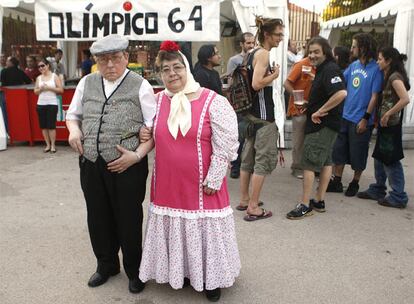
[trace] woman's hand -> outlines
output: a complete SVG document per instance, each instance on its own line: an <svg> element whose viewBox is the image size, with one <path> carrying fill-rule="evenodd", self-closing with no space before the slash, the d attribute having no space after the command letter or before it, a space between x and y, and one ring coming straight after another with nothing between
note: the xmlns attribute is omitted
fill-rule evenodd
<svg viewBox="0 0 414 304"><path fill-rule="evenodd" d="M204 186L203 189L204 193L208 195L213 195L218 191L216 190L215 190L206 186Z"/></svg>
<svg viewBox="0 0 414 304"><path fill-rule="evenodd" d="M152 138L152 127L148 127L144 126L140 128L139 137L141 143L145 143L146 142Z"/></svg>
<svg viewBox="0 0 414 304"><path fill-rule="evenodd" d="M128 169L128 168L141 160L137 153L134 152L126 149L119 145L116 146L117 150L121 153L121 156L117 159L111 162L107 165L108 170L114 173L121 173Z"/></svg>
<svg viewBox="0 0 414 304"><path fill-rule="evenodd" d="M387 127L390 116L390 114L389 116L386 112L382 117L380 121L381 126L383 127Z"/></svg>

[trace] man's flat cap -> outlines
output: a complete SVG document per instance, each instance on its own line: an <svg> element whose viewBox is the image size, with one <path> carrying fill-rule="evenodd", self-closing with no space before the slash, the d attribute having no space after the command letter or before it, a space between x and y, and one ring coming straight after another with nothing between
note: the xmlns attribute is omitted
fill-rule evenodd
<svg viewBox="0 0 414 304"><path fill-rule="evenodd" d="M90 48L90 52L94 55L99 55L108 53L112 53L116 52L123 51L128 47L129 43L128 39L119 35L113 34L114 35L109 35L102 38L96 41L92 44Z"/></svg>

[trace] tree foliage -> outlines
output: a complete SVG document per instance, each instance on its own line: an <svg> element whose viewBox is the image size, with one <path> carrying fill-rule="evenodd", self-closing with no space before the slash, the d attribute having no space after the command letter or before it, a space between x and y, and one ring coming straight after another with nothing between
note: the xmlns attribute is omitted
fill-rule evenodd
<svg viewBox="0 0 414 304"><path fill-rule="evenodd" d="M323 10L322 15L323 20L325 21L345 16L358 12L367 8L381 1L382 0L331 0L325 9Z"/></svg>

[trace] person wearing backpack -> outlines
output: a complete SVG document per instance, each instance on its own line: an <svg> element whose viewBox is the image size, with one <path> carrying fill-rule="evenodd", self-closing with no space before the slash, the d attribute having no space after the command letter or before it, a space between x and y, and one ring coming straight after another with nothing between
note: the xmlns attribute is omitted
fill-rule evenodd
<svg viewBox="0 0 414 304"><path fill-rule="evenodd" d="M226 77L230 77L234 71L238 66L242 65L244 58L248 52L254 48L255 44L255 38L253 34L249 32L244 32L240 38L240 42L241 52L235 55L229 59L227 66ZM241 124L240 123L242 119L242 115L238 114L239 132L239 143L240 145L238 151L238 157L236 161L231 162L231 167L230 178L239 178L240 174L241 156L242 149L244 144L244 138L240 134L240 128Z"/></svg>
<svg viewBox="0 0 414 304"><path fill-rule="evenodd" d="M259 207L259 200L262 187L266 176L270 174L276 168L278 152L277 148L278 130L275 121L272 83L279 75L279 66L274 64L270 65L269 58L269 52L271 48L278 47L279 43L283 40L284 25L282 19L264 18L256 15L257 37L260 46L252 51L247 62L247 70L253 91L255 91L252 106L244 118L250 122L243 149L240 176L241 200L237 210L246 210L246 215L243 220L250 221L254 221L268 218L272 216L272 212ZM249 187L251 181L252 186L252 190L249 194Z"/></svg>

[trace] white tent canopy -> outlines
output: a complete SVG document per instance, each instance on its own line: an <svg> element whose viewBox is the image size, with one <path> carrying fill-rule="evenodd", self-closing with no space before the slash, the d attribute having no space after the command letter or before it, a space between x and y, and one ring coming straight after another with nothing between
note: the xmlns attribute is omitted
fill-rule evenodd
<svg viewBox="0 0 414 304"><path fill-rule="evenodd" d="M406 68L411 85L414 86L414 0L384 0L360 12L347 16L335 19L322 23L320 35L330 40L331 45L335 46L338 42L340 37L340 30L346 29L357 30L361 29L371 31L374 27L378 32L385 29L394 33L393 46L398 49L401 53L407 54L408 60L406 64ZM409 126L414 126L414 88L410 92L410 103L407 107L404 119L404 125Z"/></svg>

